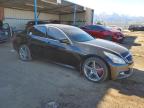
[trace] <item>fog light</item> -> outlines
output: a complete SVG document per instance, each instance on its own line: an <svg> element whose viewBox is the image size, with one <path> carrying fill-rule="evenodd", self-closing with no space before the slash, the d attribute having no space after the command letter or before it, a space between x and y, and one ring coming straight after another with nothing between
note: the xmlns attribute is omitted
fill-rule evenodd
<svg viewBox="0 0 144 108"><path fill-rule="evenodd" d="M129 77L131 74L132 76L133 70L133 68L130 68L130 69L126 71L122 71L118 73L118 79Z"/></svg>
<svg viewBox="0 0 144 108"><path fill-rule="evenodd" d="M122 75L125 75L125 72L121 72L118 74Z"/></svg>

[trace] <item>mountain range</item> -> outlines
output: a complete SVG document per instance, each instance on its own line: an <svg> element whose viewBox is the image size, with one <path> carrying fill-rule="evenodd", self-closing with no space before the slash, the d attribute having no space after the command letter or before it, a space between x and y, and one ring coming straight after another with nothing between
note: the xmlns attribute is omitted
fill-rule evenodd
<svg viewBox="0 0 144 108"><path fill-rule="evenodd" d="M141 25L142 24L143 26L144 22L144 18L142 15L141 17L135 16L121 15L120 15L116 13L110 14L103 13L99 14L95 14L94 17L94 23L101 22L102 24L109 25L116 25L122 27L127 27L132 24L137 24Z"/></svg>

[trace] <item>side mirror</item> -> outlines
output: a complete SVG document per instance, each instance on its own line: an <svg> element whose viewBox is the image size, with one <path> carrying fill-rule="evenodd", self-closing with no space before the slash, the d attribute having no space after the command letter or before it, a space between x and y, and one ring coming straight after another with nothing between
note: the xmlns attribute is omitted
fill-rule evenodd
<svg viewBox="0 0 144 108"><path fill-rule="evenodd" d="M70 44L69 40L67 39L62 39L58 41L60 41L60 43Z"/></svg>

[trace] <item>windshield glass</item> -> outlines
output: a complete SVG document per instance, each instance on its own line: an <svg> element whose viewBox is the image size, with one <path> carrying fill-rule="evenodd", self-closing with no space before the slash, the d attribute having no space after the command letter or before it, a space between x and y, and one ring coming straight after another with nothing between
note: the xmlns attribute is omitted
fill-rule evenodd
<svg viewBox="0 0 144 108"><path fill-rule="evenodd" d="M103 28L105 30L111 30L113 28L106 26L101 26L101 28Z"/></svg>
<svg viewBox="0 0 144 108"><path fill-rule="evenodd" d="M72 41L83 42L93 40L94 38L87 33L80 29L81 28L73 27L66 27L68 28L63 28L63 30L68 36Z"/></svg>

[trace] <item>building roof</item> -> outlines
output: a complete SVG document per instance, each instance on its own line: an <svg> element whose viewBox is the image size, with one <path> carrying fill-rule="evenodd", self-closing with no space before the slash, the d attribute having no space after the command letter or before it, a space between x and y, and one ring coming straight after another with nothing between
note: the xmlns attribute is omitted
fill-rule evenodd
<svg viewBox="0 0 144 108"><path fill-rule="evenodd" d="M62 0L61 4L57 4L57 0L37 0L37 4L38 12L42 12L54 14L68 14L73 13L74 9L74 5L76 4L63 0ZM0 5L1 7L10 8L16 9L29 11L33 11L34 5L34 0L0 0ZM77 12L84 12L85 10L83 6L77 5Z"/></svg>

